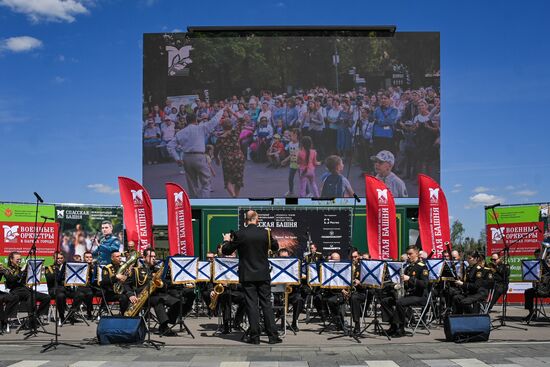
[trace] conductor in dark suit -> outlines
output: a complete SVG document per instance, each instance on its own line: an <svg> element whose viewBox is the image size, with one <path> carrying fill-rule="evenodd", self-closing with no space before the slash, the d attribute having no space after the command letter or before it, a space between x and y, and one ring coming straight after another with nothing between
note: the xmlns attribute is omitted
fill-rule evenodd
<svg viewBox="0 0 550 367"><path fill-rule="evenodd" d="M247 227L233 234L223 234L224 240L222 251L227 256L237 250L239 258L239 280L244 292L246 309L250 325L249 332L249 344L259 344L260 338L260 319L258 302L263 312L265 329L268 336L270 345L282 342L277 334L271 300L270 269L268 258L268 251L278 251L278 242L271 235L271 231L258 227L258 214L251 210L246 213Z"/></svg>

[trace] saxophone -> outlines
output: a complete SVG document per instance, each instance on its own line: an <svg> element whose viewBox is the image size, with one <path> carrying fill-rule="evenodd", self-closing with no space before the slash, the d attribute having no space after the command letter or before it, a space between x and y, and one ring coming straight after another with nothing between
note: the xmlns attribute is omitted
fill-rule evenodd
<svg viewBox="0 0 550 367"><path fill-rule="evenodd" d="M404 286L405 286L403 278L404 274L404 268L402 265L400 272L400 278L399 282L394 284L394 288L396 292L397 296L397 299L403 298L405 295L405 290Z"/></svg>
<svg viewBox="0 0 550 367"><path fill-rule="evenodd" d="M121 265L116 274L118 275L121 274L125 274L130 268L138 259L139 258L139 254L136 250L125 263ZM123 283L120 282L116 282L113 286L113 292L117 294L121 294L123 290Z"/></svg>
<svg viewBox="0 0 550 367"><path fill-rule="evenodd" d="M164 264L163 262L159 268L152 277L150 285L146 286L137 296L138 300L137 302L130 305L123 315L126 317L133 317L137 316L147 301L150 295L155 292L155 289L162 288L164 284L161 278L162 278L164 268Z"/></svg>
<svg viewBox="0 0 550 367"><path fill-rule="evenodd" d="M217 306L219 296L223 293L224 293L225 289L223 285L221 284L216 284L216 285L213 290L214 291L214 295L211 297L211 301L209 305L210 310L215 311Z"/></svg>

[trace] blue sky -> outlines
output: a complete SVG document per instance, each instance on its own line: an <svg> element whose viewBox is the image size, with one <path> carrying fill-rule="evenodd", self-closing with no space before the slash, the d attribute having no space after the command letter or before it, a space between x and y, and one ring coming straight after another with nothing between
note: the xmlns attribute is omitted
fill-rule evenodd
<svg viewBox="0 0 550 367"><path fill-rule="evenodd" d="M182 30L191 25L396 25L399 31L439 31L441 36L442 96L442 184L449 202L451 219L461 219L469 235L477 237L483 225L483 205L498 202L506 203L545 202L550 199L550 169L547 121L550 101L550 45L548 41L550 4L546 1L500 2L458 1L289 1L228 1L104 0L0 0L0 131L2 143L0 201L33 201L32 191L39 191L47 202L119 204L116 177L122 175L141 180L141 140L139 126L142 88L142 33ZM155 200L155 222L166 223L165 203Z"/></svg>

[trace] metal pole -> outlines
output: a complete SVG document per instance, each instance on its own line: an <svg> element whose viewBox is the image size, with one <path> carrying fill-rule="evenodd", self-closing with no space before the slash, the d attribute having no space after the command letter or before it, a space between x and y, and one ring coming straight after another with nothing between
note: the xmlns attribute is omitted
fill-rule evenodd
<svg viewBox="0 0 550 367"><path fill-rule="evenodd" d="M339 84L338 69L339 57L337 47L337 42L336 40L334 46L335 50L335 54L334 61L336 77L336 86L337 94L339 94Z"/></svg>

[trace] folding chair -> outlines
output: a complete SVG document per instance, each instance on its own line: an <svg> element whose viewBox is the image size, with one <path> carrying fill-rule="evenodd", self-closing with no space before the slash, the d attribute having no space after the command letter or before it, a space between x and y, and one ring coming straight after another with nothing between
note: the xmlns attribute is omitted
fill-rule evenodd
<svg viewBox="0 0 550 367"><path fill-rule="evenodd" d="M427 332L427 336L431 333L428 326L430 322L424 319L428 316L428 312L432 306L432 302L433 289L429 292L427 300L424 306L409 306L409 308L412 312L412 315L408 323L408 327L412 329L412 336L414 336L419 326L422 325Z"/></svg>

